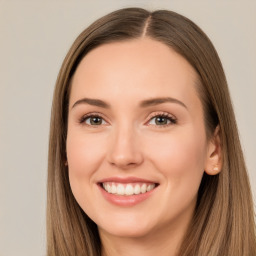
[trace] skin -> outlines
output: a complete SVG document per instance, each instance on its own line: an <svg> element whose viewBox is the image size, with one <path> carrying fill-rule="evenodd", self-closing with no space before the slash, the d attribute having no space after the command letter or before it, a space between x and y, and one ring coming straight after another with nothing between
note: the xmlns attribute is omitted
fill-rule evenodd
<svg viewBox="0 0 256 256"><path fill-rule="evenodd" d="M197 93L198 79L197 74L191 65L181 56L164 44L148 38L141 38L135 40L111 43L98 47L87 54L79 65L74 75L72 82L68 120L67 149L67 155L70 182L73 194L83 210L98 226L103 246L103 255L175 255L192 217L194 211L198 190L204 171L214 175L218 172L213 168L220 165L220 151L218 130L209 142L206 137L202 105ZM99 180L111 177L129 177L131 176L150 180L159 184L150 197L140 203L130 207L117 206L107 201L102 195L97 184ZM183 103L169 102L147 106L141 106L142 101L154 98L166 98L167 96ZM76 103L83 98L99 99L107 103L109 107L91 105L85 102ZM83 117L88 114L96 115L100 115L99 124L91 123L92 119ZM160 124L155 117L163 114L170 116Z"/></svg>

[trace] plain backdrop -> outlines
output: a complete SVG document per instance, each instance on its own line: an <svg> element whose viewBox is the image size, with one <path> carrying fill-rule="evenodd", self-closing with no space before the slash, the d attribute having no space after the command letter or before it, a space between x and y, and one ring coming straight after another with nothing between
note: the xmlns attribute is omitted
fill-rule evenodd
<svg viewBox="0 0 256 256"><path fill-rule="evenodd" d="M49 125L52 95L58 71L65 55L74 40L81 31L97 18L109 12L119 8L137 6L146 8L150 10L159 9L170 9L186 16L191 19L202 28L211 39L217 50L223 63L230 89L252 186L254 196L256 192L256 175L255 171L256 161L255 153L256 135L256 1L240 0L193 1L189 0L165 1L158 0L152 1L148 0L140 1L127 0L77 1L58 0L26 1L0 0L0 256L45 256L45 223L47 160Z"/></svg>

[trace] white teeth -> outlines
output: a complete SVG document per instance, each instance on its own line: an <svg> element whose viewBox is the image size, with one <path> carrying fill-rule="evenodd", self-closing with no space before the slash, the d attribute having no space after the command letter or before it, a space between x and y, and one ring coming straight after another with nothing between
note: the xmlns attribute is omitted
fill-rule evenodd
<svg viewBox="0 0 256 256"><path fill-rule="evenodd" d="M123 185L119 184L118 184L116 193L119 195L124 195L125 191L125 189Z"/></svg>
<svg viewBox="0 0 256 256"><path fill-rule="evenodd" d="M132 195L134 191L133 192L133 188L132 185L128 184L125 189L125 195Z"/></svg>
<svg viewBox="0 0 256 256"><path fill-rule="evenodd" d="M108 183L107 185L107 189L106 190L110 193L111 193L112 187L112 185L111 187Z"/></svg>
<svg viewBox="0 0 256 256"><path fill-rule="evenodd" d="M116 188L115 184L112 184L112 192L114 195L117 191L117 186Z"/></svg>
<svg viewBox="0 0 256 256"><path fill-rule="evenodd" d="M155 187L155 184L151 184L147 186L147 192L151 190Z"/></svg>
<svg viewBox="0 0 256 256"><path fill-rule="evenodd" d="M107 183L103 183L103 187L108 193L120 195L128 195L126 196L132 195L136 195L145 193L150 191L155 188L155 184L144 184L146 183L139 184L133 185L135 184L125 184L119 183L105 182Z"/></svg>
<svg viewBox="0 0 256 256"><path fill-rule="evenodd" d="M137 184L134 188L134 193L136 194L140 194L141 190L139 185Z"/></svg>
<svg viewBox="0 0 256 256"><path fill-rule="evenodd" d="M146 184L143 184L141 188L141 193L145 193L147 189L147 188Z"/></svg>

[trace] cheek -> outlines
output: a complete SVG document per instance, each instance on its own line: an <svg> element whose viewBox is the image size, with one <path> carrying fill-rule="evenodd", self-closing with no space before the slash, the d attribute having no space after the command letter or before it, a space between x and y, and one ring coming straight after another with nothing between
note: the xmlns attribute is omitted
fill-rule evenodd
<svg viewBox="0 0 256 256"><path fill-rule="evenodd" d="M87 205L84 205L84 202L90 202L90 197L89 197L91 189L95 189L94 186L94 174L97 170L102 161L105 149L104 140L98 136L94 134L90 136L86 136L80 132L74 131L69 131L67 138L67 146L66 144L67 151L67 155L69 174L69 180L72 192L74 196L79 204L85 211Z"/></svg>
<svg viewBox="0 0 256 256"><path fill-rule="evenodd" d="M188 209L193 210L195 205L198 191L204 171L204 164L206 155L205 138L202 136L195 136L195 134L191 132L184 133L174 133L164 137L159 136L154 138L154 141L150 141L156 146L146 147L147 149L152 148L148 152L148 158L150 158L155 167L162 175L165 181L163 184L163 194L166 193L167 197L162 197L159 207L165 209L166 214L164 218L168 221L170 216L179 216L186 213Z"/></svg>
<svg viewBox="0 0 256 256"><path fill-rule="evenodd" d="M206 154L206 146L204 133L197 132L196 133L192 127L191 129L186 129L186 132L181 130L180 129L178 133L174 132L166 136L159 135L151 138L151 148L148 144L145 148L149 149L147 153L152 160L156 166L159 171L160 169L162 173L168 177L171 176L172 179L182 179L186 177L189 179L193 179L195 177L196 179L200 178L204 170L204 166Z"/></svg>
<svg viewBox="0 0 256 256"><path fill-rule="evenodd" d="M95 171L100 163L100 159L102 159L105 151L104 140L95 134L91 136L86 136L80 133L70 132L67 138L67 157L70 171L78 176L91 175L91 173Z"/></svg>

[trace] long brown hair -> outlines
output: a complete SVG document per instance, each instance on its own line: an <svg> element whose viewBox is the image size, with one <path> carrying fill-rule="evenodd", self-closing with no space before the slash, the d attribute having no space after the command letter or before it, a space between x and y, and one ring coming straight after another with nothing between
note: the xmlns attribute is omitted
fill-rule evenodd
<svg viewBox="0 0 256 256"><path fill-rule="evenodd" d="M213 45L203 31L190 20L174 12L163 10L151 12L138 8L128 8L113 12L99 19L81 33L75 41L64 60L57 79L52 108L49 148L48 179L47 224L47 256L66 256L70 255L99 256L101 252L101 245L96 223L90 220L77 203L70 189L67 166L65 166L66 152L67 121L70 87L72 77L81 59L91 50L100 45L116 41L129 40L142 37L148 37L166 44L186 59L194 68L198 74L200 79L197 89L204 108L205 127L209 139L218 124L220 129L223 165L222 171L218 175L212 176L204 174L199 190L197 204L194 216L182 243L179 254L183 256L224 256L251 256L256 255L255 228L252 195L239 139L237 127L226 80L222 65Z"/></svg>

